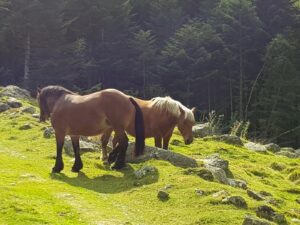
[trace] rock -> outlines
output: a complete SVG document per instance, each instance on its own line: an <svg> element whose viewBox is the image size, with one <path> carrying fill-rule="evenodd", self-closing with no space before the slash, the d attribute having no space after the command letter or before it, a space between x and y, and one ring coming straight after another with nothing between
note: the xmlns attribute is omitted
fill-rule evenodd
<svg viewBox="0 0 300 225"><path fill-rule="evenodd" d="M282 214L278 214L276 213L273 219L273 221L279 224L287 224L287 221L284 215Z"/></svg>
<svg viewBox="0 0 300 225"><path fill-rule="evenodd" d="M25 124L20 127L18 128L21 130L28 130L32 128L33 127L29 124Z"/></svg>
<svg viewBox="0 0 300 225"><path fill-rule="evenodd" d="M262 205L264 206L259 206L256 211L256 215L261 218L267 219L268 220L273 221L273 217L275 216L275 211L270 207L266 205Z"/></svg>
<svg viewBox="0 0 300 225"><path fill-rule="evenodd" d="M174 186L170 184L167 185L163 188L166 190L173 188L172 187ZM155 168L155 167L154 166L154 168Z"/></svg>
<svg viewBox="0 0 300 225"><path fill-rule="evenodd" d="M219 198L219 197L224 198L228 197L230 195L226 190L222 190L218 192L217 192L212 195L212 197Z"/></svg>
<svg viewBox="0 0 300 225"><path fill-rule="evenodd" d="M198 176L205 180L212 181L213 181L214 177L211 171L207 169L203 169L205 168L201 169L197 172L197 174Z"/></svg>
<svg viewBox="0 0 300 225"><path fill-rule="evenodd" d="M209 124L210 123L204 123L202 124L198 124L194 126L193 126L192 130L194 137L202 138L203 137L211 135Z"/></svg>
<svg viewBox="0 0 300 225"><path fill-rule="evenodd" d="M18 108L22 107L22 103L18 100L14 98L10 97L7 101L7 104L12 108Z"/></svg>
<svg viewBox="0 0 300 225"><path fill-rule="evenodd" d="M248 196L256 200L261 201L265 199L259 194L254 191L253 191L249 189L247 191Z"/></svg>
<svg viewBox="0 0 300 225"><path fill-rule="evenodd" d="M145 162L146 161L150 159L153 159L164 160L168 161L175 166L178 166L183 168L187 168L191 167L193 168L198 167L198 165L195 159L186 156L178 153L173 152L169 150L166 150L154 147L146 146L145 149L144 154L138 157L134 157L134 143L130 142L129 145L127 149L126 156L126 162L133 163Z"/></svg>
<svg viewBox="0 0 300 225"><path fill-rule="evenodd" d="M292 218L291 220L293 223L300 224L300 220L295 218Z"/></svg>
<svg viewBox="0 0 300 225"><path fill-rule="evenodd" d="M40 115L38 114L32 114L32 117L35 118L39 119Z"/></svg>
<svg viewBox="0 0 300 225"><path fill-rule="evenodd" d="M169 143L172 145L178 146L182 144L182 142L180 140L174 139Z"/></svg>
<svg viewBox="0 0 300 225"><path fill-rule="evenodd" d="M19 87L11 85L9 85L2 89L2 91L0 91L0 97L6 96L8 97L12 97L20 99L30 99L30 94L27 90L19 88Z"/></svg>
<svg viewBox="0 0 300 225"><path fill-rule="evenodd" d="M246 201L240 196L231 196L229 197L228 197L222 200L222 203L235 205L236 207L241 208L246 208L248 207Z"/></svg>
<svg viewBox="0 0 300 225"><path fill-rule="evenodd" d="M228 171L229 169L229 162L226 160L220 158L219 154L216 154L209 156L204 159L204 163L205 167L215 167L223 169L224 171Z"/></svg>
<svg viewBox="0 0 300 225"><path fill-rule="evenodd" d="M80 140L80 151L83 152L92 152L98 150L98 146L92 143L87 142ZM74 152L71 139L70 137L66 137L65 140L64 145L64 149L66 153L67 154L71 156L75 155L74 154Z"/></svg>
<svg viewBox="0 0 300 225"><path fill-rule="evenodd" d="M295 152L297 155L300 155L300 149L296 149Z"/></svg>
<svg viewBox="0 0 300 225"><path fill-rule="evenodd" d="M7 111L10 107L9 106L9 105L4 103L0 103L0 113L3 112Z"/></svg>
<svg viewBox="0 0 300 225"><path fill-rule="evenodd" d="M230 186L236 187L244 189L247 189L247 182L240 180L232 179L228 178L228 182Z"/></svg>
<svg viewBox="0 0 300 225"><path fill-rule="evenodd" d="M249 150L257 152L265 152L267 151L266 147L260 144L252 142L249 142L244 145L248 150Z"/></svg>
<svg viewBox="0 0 300 225"><path fill-rule="evenodd" d="M34 107L30 106L26 107L21 111L24 113L34 114L36 111L36 109Z"/></svg>
<svg viewBox="0 0 300 225"><path fill-rule="evenodd" d="M276 144L272 143L270 143L263 146L267 149L267 150L276 153L274 152L279 152L280 150L280 146Z"/></svg>
<svg viewBox="0 0 300 225"><path fill-rule="evenodd" d="M270 221L273 221L279 224L286 224L287 222L285 216L281 214L276 213L272 208L266 205L262 205L264 206L259 206L256 211L256 214L258 217L266 219Z"/></svg>
<svg viewBox="0 0 300 225"><path fill-rule="evenodd" d="M256 218L255 217L250 215L246 215L242 225L272 225L269 222Z"/></svg>
<svg viewBox="0 0 300 225"><path fill-rule="evenodd" d="M54 136L55 134L55 132L53 128L52 127L48 127L44 130L43 135L43 137L46 138L50 138Z"/></svg>
<svg viewBox="0 0 300 225"><path fill-rule="evenodd" d="M268 203L277 207L281 205L280 204L284 203L284 201L280 199L271 198L267 200L267 204Z"/></svg>
<svg viewBox="0 0 300 225"><path fill-rule="evenodd" d="M284 147L279 150L281 151L285 151L293 153L295 153L295 149L291 147Z"/></svg>
<svg viewBox="0 0 300 225"><path fill-rule="evenodd" d="M205 137L204 140L211 139L216 141L220 141L225 142L225 143L234 145L243 146L243 143L239 137L233 135L229 135L225 134L226 135L220 135L211 137L206 139Z"/></svg>
<svg viewBox="0 0 300 225"><path fill-rule="evenodd" d="M265 197L273 196L272 195L272 194L268 192L264 191L260 191L259 194Z"/></svg>
<svg viewBox="0 0 300 225"><path fill-rule="evenodd" d="M289 158L299 158L299 155L293 152L288 151L284 151L280 150L282 151L276 153L276 155L280 155L285 156Z"/></svg>
<svg viewBox="0 0 300 225"><path fill-rule="evenodd" d="M157 196L161 201L165 201L169 199L169 193L163 190L159 190Z"/></svg>
<svg viewBox="0 0 300 225"><path fill-rule="evenodd" d="M196 195L201 196L202 196L206 193L204 191L199 189L195 189L195 191Z"/></svg>
<svg viewBox="0 0 300 225"><path fill-rule="evenodd" d="M215 179L219 182L225 184L229 184L229 182L227 178L226 174L224 170L220 168L208 166L207 168L212 174L214 178Z"/></svg>
<svg viewBox="0 0 300 225"><path fill-rule="evenodd" d="M141 179L144 177L145 177L150 174L154 173L158 170L154 167L152 166L144 166L138 170L134 171L134 174L136 178Z"/></svg>
<svg viewBox="0 0 300 225"><path fill-rule="evenodd" d="M275 162L271 164L271 168L274 170L281 171L285 169L286 168L285 164Z"/></svg>

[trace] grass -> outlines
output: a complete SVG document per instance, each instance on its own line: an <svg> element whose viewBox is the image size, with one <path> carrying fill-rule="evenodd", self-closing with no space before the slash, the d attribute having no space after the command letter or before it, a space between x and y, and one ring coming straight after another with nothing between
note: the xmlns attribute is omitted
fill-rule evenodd
<svg viewBox="0 0 300 225"><path fill-rule="evenodd" d="M71 167L74 159L64 154L65 169L59 174L50 174L51 169L54 164L55 150L55 140L43 138L42 128L50 125L40 123L28 114L24 114L16 109L0 114L0 224L137 224L180 224L184 225L195 224L242 224L245 214L255 214L255 208L264 203L249 198L245 190L228 186L214 182L204 180L195 175L188 175L185 169L176 167L165 161L152 160L144 163L136 164L129 164L122 171L114 171L101 163L100 152L89 152L82 155L84 167L81 173L71 173ZM217 153L230 162L230 169L236 179L246 180L251 189L257 191L266 191L272 194L275 199L284 200L277 206L271 206L277 211L284 214L290 223L292 218L300 218L299 204L295 201L300 195L299 178L300 160L277 156L271 153L261 154L249 151L244 148L210 140L196 139L192 145L185 146L179 134L175 132L172 139L178 145L170 145L171 150L198 159L200 165L202 159L209 155ZM230 194L243 196L249 205L248 209L240 209L230 205L221 204L220 199L212 197L212 193L226 189ZM144 165L149 165L157 167L158 172L140 180L135 178L133 171ZM157 197L157 191L167 185L173 185L168 191L170 195L170 200L162 202ZM19 127L30 122L32 129L21 131ZM200 197L194 193L197 187L207 193ZM34 104L33 102L24 102L24 106ZM148 145L153 145L153 140L147 140Z"/></svg>

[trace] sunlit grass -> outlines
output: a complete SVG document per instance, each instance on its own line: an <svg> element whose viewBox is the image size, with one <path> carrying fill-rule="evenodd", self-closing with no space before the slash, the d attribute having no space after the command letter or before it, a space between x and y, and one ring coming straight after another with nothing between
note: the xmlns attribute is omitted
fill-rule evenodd
<svg viewBox="0 0 300 225"><path fill-rule="evenodd" d="M241 224L246 213L254 214L255 208L263 203L249 198L245 190L203 180L195 175L186 175L185 169L176 167L165 161L152 160L141 164L128 164L124 170L114 171L101 163L100 152L82 154L84 169L78 174L70 172L73 161L71 157L64 155L65 168L61 174L50 174L51 169L54 164L55 148L55 138L47 139L43 138L42 128L50 125L40 123L28 114L23 114L16 110L11 110L1 114L0 123L0 213L0 224L215 224ZM185 146L179 134L176 131L171 141L176 139L180 141L178 146L170 144L170 150L193 157L201 162L206 156L216 153L230 162L230 168L235 178L247 181L249 187L256 191L266 191L272 194L273 198L283 200L281 204L272 207L278 211L285 214L289 221L293 216L300 219L299 206L295 200L300 195L299 179L300 159L291 159L281 156L276 156L271 153L263 154L248 151L244 148L210 140L196 139L192 145ZM239 195L245 198L248 204L249 209L241 209L228 205L220 204L220 199L213 198L211 194L221 190L226 190L233 195ZM151 165L156 167L158 172L140 180L134 177L133 171L143 165ZM163 202L159 201L157 197L157 191L167 185L173 185L169 190L170 200ZM32 129L21 131L19 127L30 122ZM198 197L195 193L196 188L203 190L207 194ZM153 140L149 139L146 144L153 145Z"/></svg>

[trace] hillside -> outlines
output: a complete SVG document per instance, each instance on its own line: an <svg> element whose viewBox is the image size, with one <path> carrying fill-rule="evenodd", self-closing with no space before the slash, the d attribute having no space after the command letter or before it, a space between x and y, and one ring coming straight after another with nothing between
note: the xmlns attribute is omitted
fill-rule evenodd
<svg viewBox="0 0 300 225"><path fill-rule="evenodd" d="M179 134L175 133L172 138L170 147L172 151L188 156L197 160L199 168L188 169L175 166L167 161L154 159L141 163L129 163L122 171L113 171L100 160L101 152L85 152L82 156L84 167L81 173L71 173L73 159L70 155L64 154L65 169L59 174L50 174L54 162L55 152L55 138L43 138L43 129L51 125L38 122L35 114L38 110L35 99L17 99L22 103L22 107L6 109L0 115L0 215L0 224L97 224L101 225L124 224L211 224L215 225L220 224L242 224L246 214L254 215L258 206L267 205L271 207L279 214L284 216L289 224L299 224L300 218L300 159L276 155L271 152L260 153L248 150L243 146L232 145L212 138L197 138L190 146L185 146ZM260 194L264 199L258 201L249 196L246 189L240 188L201 178L201 171L205 171L204 166L204 159L216 153L224 160L228 160L232 178L246 182L248 189ZM240 196L246 201L247 207L238 207L221 200L228 196ZM153 171L138 179L134 172L144 166L155 167ZM157 196L159 190L163 190L169 193L169 198L162 201ZM3 95L0 99L0 105L8 101L9 97ZM152 140L147 140L147 145L153 145Z"/></svg>

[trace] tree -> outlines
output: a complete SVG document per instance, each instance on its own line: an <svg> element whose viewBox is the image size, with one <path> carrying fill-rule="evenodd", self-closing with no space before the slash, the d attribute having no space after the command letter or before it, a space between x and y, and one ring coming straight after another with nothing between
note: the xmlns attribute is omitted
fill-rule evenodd
<svg viewBox="0 0 300 225"><path fill-rule="evenodd" d="M256 121L256 125L259 130L263 131L262 136L269 138L273 138L281 143L299 145L300 129L300 78L299 80L300 68L299 63L300 57L298 49L299 49L300 45L299 39L288 39L281 35L279 35L269 43L266 61L266 68L263 75L264 77L259 93L259 99L252 114L252 120ZM281 136L284 132L292 130L293 132L289 133L289 137ZM297 128L296 131L292 129Z"/></svg>
<svg viewBox="0 0 300 225"><path fill-rule="evenodd" d="M188 105L199 105L200 102L207 102L199 96L206 96L200 93L203 90L207 90L206 85L204 81L217 74L216 64L221 63L221 54L220 49L222 49L222 41L211 26L209 24L198 21L191 21L180 28L175 34L167 43L162 52L162 57L163 77L164 85L174 97L181 100Z"/></svg>
<svg viewBox="0 0 300 225"><path fill-rule="evenodd" d="M224 68L227 72L230 83L230 89L235 88L229 92L233 93L231 103L239 106L237 107L232 106L233 110L238 111L239 119L244 121L244 113L245 101L248 91L246 83L247 82L254 80L254 76L258 73L262 64L262 56L264 53L264 34L261 23L255 12L255 7L250 0L222 0L219 4L214 13L214 23L224 42L227 54Z"/></svg>
<svg viewBox="0 0 300 225"><path fill-rule="evenodd" d="M153 35L152 35L150 31L139 30L138 32L134 34L134 38L131 42L132 54L131 60L133 69L133 74L135 74L133 81L135 84L134 80L141 80L136 78L141 77L142 82L142 95L144 98L148 97L147 91L151 85L155 84L152 79L155 73L157 65L156 54L157 50L155 44L155 39Z"/></svg>

